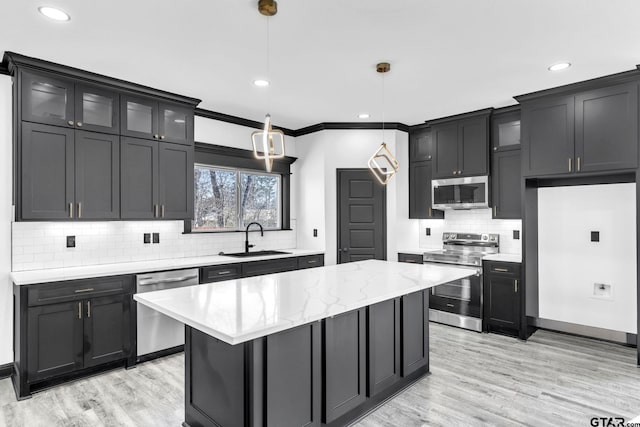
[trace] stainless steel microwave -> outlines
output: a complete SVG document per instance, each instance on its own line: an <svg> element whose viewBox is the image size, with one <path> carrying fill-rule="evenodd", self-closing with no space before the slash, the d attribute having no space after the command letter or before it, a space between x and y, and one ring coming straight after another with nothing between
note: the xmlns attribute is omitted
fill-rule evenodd
<svg viewBox="0 0 640 427"><path fill-rule="evenodd" d="M489 207L488 200L488 176L476 176L474 177L456 178L432 180L432 208L437 209L476 209Z"/></svg>

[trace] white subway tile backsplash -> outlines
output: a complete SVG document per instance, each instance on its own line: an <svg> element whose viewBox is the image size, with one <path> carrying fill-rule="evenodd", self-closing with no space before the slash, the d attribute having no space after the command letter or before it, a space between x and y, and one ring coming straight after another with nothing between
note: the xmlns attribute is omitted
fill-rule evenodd
<svg viewBox="0 0 640 427"><path fill-rule="evenodd" d="M12 222L12 271L21 271L45 268L55 268L162 259L213 255L222 252L236 252L244 250L244 233L231 233L183 234L183 221L115 221L111 222L70 222L60 223L38 222ZM283 249L296 247L296 232L292 230L266 232L262 238L258 232L250 232L250 242L256 246L252 250L269 249ZM160 244L143 244L143 233L160 233ZM76 236L76 248L66 248L66 238L70 235ZM291 220L291 228L295 230L295 220Z"/></svg>
<svg viewBox="0 0 640 427"><path fill-rule="evenodd" d="M521 254L522 250L521 239L513 239L513 230L519 230L522 239L522 220L506 220L492 219L492 214L491 209L475 209L473 210L457 210L445 211L445 220L420 220L420 231L419 244L420 248L429 249L437 249L442 247L442 232L454 232L495 233L500 235L500 252L504 253ZM425 228L431 228L431 236L426 236Z"/></svg>

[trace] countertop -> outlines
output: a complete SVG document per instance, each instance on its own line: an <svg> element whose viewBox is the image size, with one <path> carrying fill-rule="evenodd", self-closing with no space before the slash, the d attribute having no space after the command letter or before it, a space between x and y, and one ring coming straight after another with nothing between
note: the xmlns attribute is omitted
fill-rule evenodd
<svg viewBox="0 0 640 427"><path fill-rule="evenodd" d="M470 270L456 267L400 263L376 260L367 260L358 262L314 268L180 288L137 294L133 295L135 300L179 321L230 344L237 344L356 309L469 276Z"/></svg>
<svg viewBox="0 0 640 427"><path fill-rule="evenodd" d="M499 261L503 262L522 263L522 256L518 254L497 253L497 254L487 255L483 257L483 262L484 260L491 261Z"/></svg>
<svg viewBox="0 0 640 427"><path fill-rule="evenodd" d="M10 276L14 283L19 286L40 283L44 283L78 279L110 276L128 274L144 273L214 265L218 265L284 258L325 253L321 250L297 249L281 249L290 253L286 254L240 258L218 255L201 257L177 258L110 264L93 265L87 266L12 272Z"/></svg>

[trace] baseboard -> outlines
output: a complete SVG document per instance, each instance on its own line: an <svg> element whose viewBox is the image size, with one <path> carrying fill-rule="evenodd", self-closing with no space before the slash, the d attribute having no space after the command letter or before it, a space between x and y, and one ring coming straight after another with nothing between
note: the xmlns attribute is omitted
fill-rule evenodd
<svg viewBox="0 0 640 427"><path fill-rule="evenodd" d="M0 379L2 379L10 377L13 373L14 367L13 363L8 363L10 364L0 365Z"/></svg>
<svg viewBox="0 0 640 427"><path fill-rule="evenodd" d="M577 324L555 320L532 317L527 317L528 324L539 328L592 338L633 346L637 346L637 334L633 334L619 331Z"/></svg>
<svg viewBox="0 0 640 427"><path fill-rule="evenodd" d="M143 355L137 357L137 363L142 363L153 360L170 355L182 352L184 351L184 345L181 345L173 347L167 349Z"/></svg>

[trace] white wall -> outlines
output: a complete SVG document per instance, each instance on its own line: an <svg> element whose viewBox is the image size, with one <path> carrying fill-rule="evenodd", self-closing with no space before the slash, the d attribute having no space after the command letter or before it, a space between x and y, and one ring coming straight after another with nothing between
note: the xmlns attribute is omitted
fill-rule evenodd
<svg viewBox="0 0 640 427"><path fill-rule="evenodd" d="M539 188L538 193L538 203L539 311L539 318L554 320L630 333L637 333L636 314L636 293L637 289L636 270L636 184L624 184ZM594 297L594 282L612 285L612 292L608 298ZM590 242L590 231L600 231L600 242Z"/></svg>
<svg viewBox="0 0 640 427"><path fill-rule="evenodd" d="M0 75L0 365L7 364L13 362L12 332L13 328L13 309L12 286L9 277L11 269L11 231L12 209L12 84L10 76Z"/></svg>
<svg viewBox="0 0 640 427"><path fill-rule="evenodd" d="M369 157L379 146L383 139L381 130L326 130L297 138L297 148L301 159L293 172L299 175L300 189L298 196L298 246L325 249L325 264L330 265L336 263L337 236L337 193L336 170L346 168L366 168ZM396 154L401 164L400 172L387 184L387 259L396 260L399 247L417 247L417 221L408 219L408 162L402 159L408 159L408 139L406 133L393 130L386 130L384 139L392 153ZM318 237L314 238L312 234L314 228L318 229Z"/></svg>
<svg viewBox="0 0 640 427"><path fill-rule="evenodd" d="M522 220L508 220L492 219L492 213L491 209L474 209L472 210L449 210L445 211L445 220L440 219L420 220L419 231L419 244L421 248L429 249L442 248L442 236L443 232L463 232L486 233L495 233L500 235L500 252L512 254L522 254ZM513 239L513 230L520 231L520 239ZM431 228L431 235L427 237L425 228Z"/></svg>

